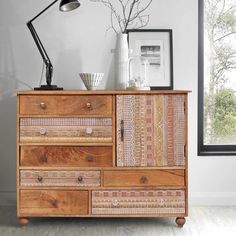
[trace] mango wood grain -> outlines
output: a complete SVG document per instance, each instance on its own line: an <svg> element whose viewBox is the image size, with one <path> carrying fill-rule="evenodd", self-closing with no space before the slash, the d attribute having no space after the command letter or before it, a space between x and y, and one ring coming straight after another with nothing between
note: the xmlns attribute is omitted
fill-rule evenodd
<svg viewBox="0 0 236 236"><path fill-rule="evenodd" d="M103 114L99 115L69 115L57 114L51 115L51 114L49 115L45 114L35 115L29 114L25 115L19 114L19 118L42 118L40 117L47 118L68 118L66 117L71 118L109 118L112 116L108 115L104 114L103 116Z"/></svg>
<svg viewBox="0 0 236 236"><path fill-rule="evenodd" d="M91 215L92 211L92 190L89 190L88 193L88 200L89 198L88 203L88 214Z"/></svg>
<svg viewBox="0 0 236 236"><path fill-rule="evenodd" d="M184 217L188 215L188 125L188 105L187 94L191 91L183 90L127 91L99 90L101 91L83 91L76 90L72 91L22 91L18 92L17 105L17 200L17 214L23 224L28 222L28 217L128 217L175 217L177 224L182 224ZM186 161L186 166L158 167L115 167L116 155L116 95L135 94L167 94L185 94L185 103ZM162 214L136 215L132 214L128 215L91 215L92 190L122 190L174 190L178 189L185 190L185 196L186 200L185 209L185 214ZM66 141L62 140L55 143L53 139L43 142L30 140L23 143L19 141L19 118L28 118L85 117L103 117L112 118L112 139L103 142L98 142L78 140ZM59 171L67 170L70 171L101 171L101 186L49 186L38 186L32 187L20 186L19 172L23 170L48 171L52 170ZM86 165L86 153L90 154L91 150L96 159L93 164ZM48 152L47 163L40 162L38 155Z"/></svg>
<svg viewBox="0 0 236 236"><path fill-rule="evenodd" d="M49 145L50 141L54 143L54 145L59 145L59 143L65 143L65 145L68 141L68 145L74 145L77 143L85 143L85 145L90 144L88 143L93 143L93 145L97 145L97 143L103 144L112 142L112 137L97 137L99 136L93 137L49 137L51 136L42 137L38 136L32 137L33 136L29 137L21 136L20 139L21 144L27 143L26 144L28 145L31 141L33 145L39 144L40 143L45 145Z"/></svg>
<svg viewBox="0 0 236 236"><path fill-rule="evenodd" d="M42 114L47 115L59 115L57 114L64 115L112 115L112 96L101 95L99 96L86 96L82 95L74 96L56 96L51 94L50 96L46 95L38 95L37 96L35 92L33 95L20 96L20 114L26 115L30 114L34 115L38 115Z"/></svg>
<svg viewBox="0 0 236 236"><path fill-rule="evenodd" d="M19 96L17 97L16 106L16 193L17 209L17 216L19 216L19 205L20 201L19 190L19 160L20 156L19 145L19 107L20 105ZM23 224L27 221L21 220L22 224Z"/></svg>
<svg viewBox="0 0 236 236"><path fill-rule="evenodd" d="M89 167L51 167L47 167L39 166L41 167L29 166L21 166L20 165L19 170L33 170L37 169L50 170L87 170L109 170L113 171L120 170L130 170L134 171L143 170L168 170L185 170L185 167L181 166L163 167L131 167L133 168L127 167Z"/></svg>
<svg viewBox="0 0 236 236"><path fill-rule="evenodd" d="M46 146L44 145L49 146L113 146L113 143L109 142L95 143L97 142L92 143L94 142L87 143L77 142L79 143L71 142L65 142L49 143L45 143L47 144L40 142L41 143L37 142L26 142L22 143L18 142L19 146Z"/></svg>
<svg viewBox="0 0 236 236"><path fill-rule="evenodd" d="M185 203L186 211L186 216L188 216L188 96L185 96L185 143L186 145L185 150L186 148L185 153L186 155L185 160L186 158L185 169L186 167L185 175L185 183L186 189L185 193L186 205ZM184 224L183 222L183 224L182 227Z"/></svg>
<svg viewBox="0 0 236 236"><path fill-rule="evenodd" d="M94 91L82 90L73 90L53 91L39 91L28 90L24 91L16 91L17 95L108 95L127 94L184 94L191 93L191 91L189 90L143 90L98 90Z"/></svg>
<svg viewBox="0 0 236 236"><path fill-rule="evenodd" d="M20 150L21 150L20 161L20 166L41 167L111 167L113 162L112 157L113 154L112 147L100 146L101 147L93 146L65 146L67 147L59 146L22 146Z"/></svg>
<svg viewBox="0 0 236 236"><path fill-rule="evenodd" d="M49 217L55 217L59 218L61 217L65 218L69 217L84 218L169 218L184 217L187 215L183 214L172 214L171 216L168 214L155 214L145 215L141 214L133 215L129 214L125 215L118 214L108 215L110 214L103 215L89 214L85 215L79 214L80 215L75 214L71 215L65 214L50 214L50 216L42 214L32 215L22 213L21 216L22 217L28 217L33 218L42 217L40 218Z"/></svg>
<svg viewBox="0 0 236 236"><path fill-rule="evenodd" d="M107 187L119 187L128 186L132 187L137 186L184 186L185 182L184 175L184 170L129 170L121 170L117 171L111 170L113 171L104 171L104 186Z"/></svg>
<svg viewBox="0 0 236 236"><path fill-rule="evenodd" d="M31 187L19 186L19 189L22 190L27 190L32 189L30 190L36 189L41 190L45 189L58 190L117 190L124 189L131 190L129 189L140 190L174 190L181 189L179 190L184 190L187 188L184 186L134 186L131 188L130 186L114 187L106 187L102 186L98 187L98 186L93 187L85 186L87 187L80 186L74 187L76 186L59 187L61 186L37 186Z"/></svg>
<svg viewBox="0 0 236 236"><path fill-rule="evenodd" d="M54 215L77 215L81 214L83 215L88 214L88 191L80 191L44 190L21 190L20 193L20 216L26 215L30 216L39 215L49 216Z"/></svg>

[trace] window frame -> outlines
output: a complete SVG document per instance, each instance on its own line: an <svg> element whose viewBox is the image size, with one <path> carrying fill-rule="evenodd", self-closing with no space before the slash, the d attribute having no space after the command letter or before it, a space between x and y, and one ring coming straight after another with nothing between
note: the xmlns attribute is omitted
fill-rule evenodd
<svg viewBox="0 0 236 236"><path fill-rule="evenodd" d="M198 0L198 155L201 156L231 156L236 155L236 145L205 145L204 142L204 108L204 0Z"/></svg>

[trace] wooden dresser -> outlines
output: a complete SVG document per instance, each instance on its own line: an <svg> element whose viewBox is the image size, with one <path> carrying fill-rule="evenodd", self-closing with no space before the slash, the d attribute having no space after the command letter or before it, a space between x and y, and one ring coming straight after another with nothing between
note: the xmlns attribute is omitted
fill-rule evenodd
<svg viewBox="0 0 236 236"><path fill-rule="evenodd" d="M187 91L105 91L24 91L18 92L17 101L17 214L21 225L27 224L30 217L153 217L175 217L178 226L183 226L188 212L188 176L187 107Z"/></svg>

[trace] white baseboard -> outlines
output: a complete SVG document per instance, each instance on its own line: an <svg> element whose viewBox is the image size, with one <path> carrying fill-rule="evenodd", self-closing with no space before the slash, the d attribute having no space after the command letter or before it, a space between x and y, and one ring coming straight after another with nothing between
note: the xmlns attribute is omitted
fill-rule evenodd
<svg viewBox="0 0 236 236"><path fill-rule="evenodd" d="M236 192L189 192L189 205L192 206L236 206Z"/></svg>
<svg viewBox="0 0 236 236"><path fill-rule="evenodd" d="M0 206L15 206L16 204L16 192L14 191L0 191Z"/></svg>
<svg viewBox="0 0 236 236"><path fill-rule="evenodd" d="M236 206L236 192L189 192L189 206ZM0 191L0 206L15 206L16 204L16 192L14 191Z"/></svg>

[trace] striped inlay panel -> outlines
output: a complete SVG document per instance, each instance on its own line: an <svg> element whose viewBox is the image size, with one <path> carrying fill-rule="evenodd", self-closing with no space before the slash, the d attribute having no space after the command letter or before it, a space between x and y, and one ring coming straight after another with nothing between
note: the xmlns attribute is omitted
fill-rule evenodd
<svg viewBox="0 0 236 236"><path fill-rule="evenodd" d="M185 214L185 191L183 190L127 190L109 190L107 191L92 191L92 214L141 214L170 214Z"/></svg>
<svg viewBox="0 0 236 236"><path fill-rule="evenodd" d="M100 171L56 171L52 170L48 171L38 170L21 170L20 173L20 185L25 187L40 186L42 187L49 186L100 186Z"/></svg>
<svg viewBox="0 0 236 236"><path fill-rule="evenodd" d="M20 141L23 142L86 142L112 142L112 118L83 118L78 118L20 118Z"/></svg>
<svg viewBox="0 0 236 236"><path fill-rule="evenodd" d="M184 149L185 141L185 118L184 109L185 95L117 95L117 166L181 166L185 165ZM121 137L121 125L122 121L124 128L124 136L122 141Z"/></svg>

